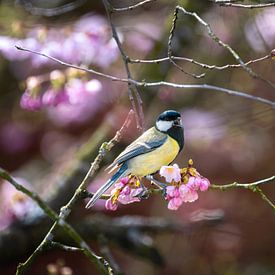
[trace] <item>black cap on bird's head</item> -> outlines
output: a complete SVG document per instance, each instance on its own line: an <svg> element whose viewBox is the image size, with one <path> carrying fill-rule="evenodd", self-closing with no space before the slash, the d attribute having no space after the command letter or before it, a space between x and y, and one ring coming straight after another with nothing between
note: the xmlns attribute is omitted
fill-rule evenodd
<svg viewBox="0 0 275 275"><path fill-rule="evenodd" d="M172 110L167 110L160 114L156 122L156 127L159 131L163 132L167 132L170 129L174 127L182 127L181 116L179 112Z"/></svg>

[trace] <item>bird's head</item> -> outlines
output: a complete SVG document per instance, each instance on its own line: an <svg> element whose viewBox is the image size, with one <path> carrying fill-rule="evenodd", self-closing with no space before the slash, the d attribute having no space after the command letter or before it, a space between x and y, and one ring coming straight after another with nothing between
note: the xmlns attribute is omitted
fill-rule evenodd
<svg viewBox="0 0 275 275"><path fill-rule="evenodd" d="M156 122L156 127L159 131L164 132L166 132L175 127L175 128L180 127L182 128L182 125L181 116L179 112L172 110L167 110L160 114Z"/></svg>

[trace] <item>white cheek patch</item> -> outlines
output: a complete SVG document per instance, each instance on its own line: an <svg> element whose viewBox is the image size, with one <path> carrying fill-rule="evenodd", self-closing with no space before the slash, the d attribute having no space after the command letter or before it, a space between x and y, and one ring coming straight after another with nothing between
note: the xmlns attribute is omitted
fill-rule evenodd
<svg viewBox="0 0 275 275"><path fill-rule="evenodd" d="M163 121L161 120L156 122L157 129L163 132L165 132L171 128L173 124L173 121Z"/></svg>

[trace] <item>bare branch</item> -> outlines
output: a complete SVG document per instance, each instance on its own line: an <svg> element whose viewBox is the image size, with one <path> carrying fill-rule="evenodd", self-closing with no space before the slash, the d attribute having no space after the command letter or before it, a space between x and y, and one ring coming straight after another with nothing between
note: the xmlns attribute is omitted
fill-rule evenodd
<svg viewBox="0 0 275 275"><path fill-rule="evenodd" d="M132 83L137 86L142 87L151 87L166 86L181 89L194 89L213 90L231 95L242 97L269 105L274 108L275 106L275 102L267 99L251 95L250 94L213 85L203 84L181 84L170 82L163 81L155 82L149 82L145 80L141 82L137 81L133 79L121 78L113 76L96 71L92 69L89 69L71 64L65 62L53 57L46 54L35 51L28 49L22 47L16 46L17 49L39 55L49 59L61 65L77 69L100 76L113 81L117 81L129 83Z"/></svg>
<svg viewBox="0 0 275 275"><path fill-rule="evenodd" d="M38 204L39 206L44 212L47 215L55 222L52 227L44 238L40 244L31 255L24 263L20 263L17 268L16 275L26 274L25 273L32 263L44 250L48 246L48 242L52 240L53 234L54 229L58 227L62 227L65 231L76 243L83 251L83 252L96 266L100 270L105 274L112 274L112 269L109 264L105 259L101 257L96 255L89 247L79 234L64 220L62 216L56 213L42 200L38 194L34 192L29 190L20 184L6 171L0 168L0 177L11 183L17 190L25 194Z"/></svg>
<svg viewBox="0 0 275 275"><path fill-rule="evenodd" d="M168 57L172 55L171 44L173 42L171 42L173 35L174 30L176 27L177 16L178 10L182 11L184 15L192 16L193 17L203 26L207 29L209 37L215 42L230 52L231 54L245 71L253 78L257 78L268 84L274 88L275 88L275 84L274 83L263 78L252 70L252 69L245 64L236 51L231 48L228 44L223 42L213 31L210 25L200 17L197 13L193 12L190 12L186 10L182 7L180 6L176 6L174 14L173 26L172 27L171 33L168 44L169 47L168 52Z"/></svg>
<svg viewBox="0 0 275 275"><path fill-rule="evenodd" d="M172 57L172 38L173 38L176 26L176 22L178 18L178 10L177 7L174 11L174 16L172 26L170 32L170 34L168 40L168 58L171 63L178 69L182 72L188 75L198 79L204 77L205 75L205 73L198 75L187 72L180 66L176 63Z"/></svg>
<svg viewBox="0 0 275 275"><path fill-rule="evenodd" d="M139 93L138 86L133 83L128 82L128 88L129 97L132 107L135 111L136 121L138 129L142 130L143 132L144 128L144 118L143 109L142 104L143 106L142 100ZM115 40L118 47L123 60L127 75L127 79L132 79L132 77L129 66L129 57L125 54L116 29L112 21L111 14L111 12L113 9L108 0L103 0L103 1L109 22L109 23L111 27L114 40ZM135 98L136 100L138 102L135 102Z"/></svg>
<svg viewBox="0 0 275 275"><path fill-rule="evenodd" d="M248 189L259 194L260 194L261 198L264 200L275 210L275 205L263 192L259 185L269 183L271 183L275 181L275 175L268 178L257 181L250 183L240 183L234 182L230 184L222 185L218 185L212 184L210 187L213 189L225 190L237 187L237 188L241 188Z"/></svg>
<svg viewBox="0 0 275 275"><path fill-rule="evenodd" d="M130 59L130 63L135 64L135 63L150 64L158 64L162 62L170 61L170 59L175 60L182 61L186 61L193 64L197 65L205 69L214 70L224 70L230 68L239 68L242 66L239 64L228 64L221 66L215 65L211 65L200 62L190 58L174 56L169 57L171 58L167 57L156 59ZM243 64L248 65L260 62L271 58L271 54L269 54L262 57L252 60L250 60Z"/></svg>
<svg viewBox="0 0 275 275"><path fill-rule="evenodd" d="M245 4L235 3L231 3L231 1L215 0L211 2L213 2L220 5L220 6L227 7L244 8L252 9L261 8L274 7L275 5L275 3L274 2L270 3L260 4ZM234 2L236 2L235 0Z"/></svg>
<svg viewBox="0 0 275 275"><path fill-rule="evenodd" d="M148 3L154 2L157 0L146 0L142 1L138 3L131 6L130 6L123 8L117 8L111 7L113 8L109 11L113 12L117 12L130 11L134 9L138 8Z"/></svg>

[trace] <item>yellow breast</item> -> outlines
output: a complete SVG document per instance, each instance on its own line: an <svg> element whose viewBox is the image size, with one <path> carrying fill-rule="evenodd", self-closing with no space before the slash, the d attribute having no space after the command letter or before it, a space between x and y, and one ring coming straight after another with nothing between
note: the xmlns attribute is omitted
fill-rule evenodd
<svg viewBox="0 0 275 275"><path fill-rule="evenodd" d="M132 159L128 161L128 168L130 173L139 176L144 176L152 174L158 171L161 167L161 166L170 164L176 157L180 149L178 144L175 140L168 136L167 139L163 145L148 153L137 156Z"/></svg>

